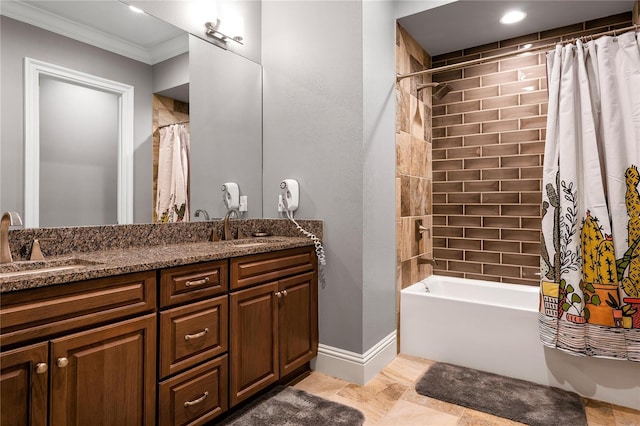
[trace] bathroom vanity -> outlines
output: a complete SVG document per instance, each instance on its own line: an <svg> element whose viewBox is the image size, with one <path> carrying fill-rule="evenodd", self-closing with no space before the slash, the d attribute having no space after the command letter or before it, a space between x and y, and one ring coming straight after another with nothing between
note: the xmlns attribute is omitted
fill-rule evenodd
<svg viewBox="0 0 640 426"><path fill-rule="evenodd" d="M72 259L82 267L13 276L0 274L0 343L2 424L60 425L94 424L97 417L103 424L173 425L202 424L215 418L273 384L287 382L306 371L318 348L317 300L318 266L312 242L306 238L278 237L274 238L154 246L85 253Z"/></svg>

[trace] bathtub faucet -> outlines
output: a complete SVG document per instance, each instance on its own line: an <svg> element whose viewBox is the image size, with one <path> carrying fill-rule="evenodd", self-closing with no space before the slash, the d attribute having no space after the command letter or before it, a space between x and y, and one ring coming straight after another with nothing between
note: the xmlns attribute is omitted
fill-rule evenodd
<svg viewBox="0 0 640 426"><path fill-rule="evenodd" d="M417 261L419 265L420 264L429 264L433 266L433 267L437 266L437 262L435 259L418 257Z"/></svg>

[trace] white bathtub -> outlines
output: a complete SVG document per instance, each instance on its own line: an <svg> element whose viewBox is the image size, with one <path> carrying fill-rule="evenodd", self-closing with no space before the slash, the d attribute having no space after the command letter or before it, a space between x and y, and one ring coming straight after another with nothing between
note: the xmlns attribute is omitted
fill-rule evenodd
<svg viewBox="0 0 640 426"><path fill-rule="evenodd" d="M468 367L574 391L583 396L640 410L640 363L625 361L574 356L543 346L538 337L538 287L498 283L439 276L432 276L401 291L400 345L402 353Z"/></svg>

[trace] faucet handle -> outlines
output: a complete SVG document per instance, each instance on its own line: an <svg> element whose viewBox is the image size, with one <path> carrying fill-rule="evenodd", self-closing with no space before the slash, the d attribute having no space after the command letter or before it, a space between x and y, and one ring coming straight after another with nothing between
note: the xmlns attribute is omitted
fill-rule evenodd
<svg viewBox="0 0 640 426"><path fill-rule="evenodd" d="M33 242L30 258L31 261L40 261L45 260L44 256L41 250L40 243L40 241L49 241L54 239L52 238L40 238L42 239L35 238Z"/></svg>

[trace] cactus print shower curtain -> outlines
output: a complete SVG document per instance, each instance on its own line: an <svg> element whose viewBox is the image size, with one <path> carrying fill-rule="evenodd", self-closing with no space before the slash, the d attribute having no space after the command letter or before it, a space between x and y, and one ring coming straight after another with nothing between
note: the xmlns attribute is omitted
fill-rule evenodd
<svg viewBox="0 0 640 426"><path fill-rule="evenodd" d="M615 37L603 37L587 42L559 46L547 55L548 88L549 98L543 181L540 312L539 319L541 340L544 344L573 354L640 361L640 157L640 48L636 32L629 32Z"/></svg>

